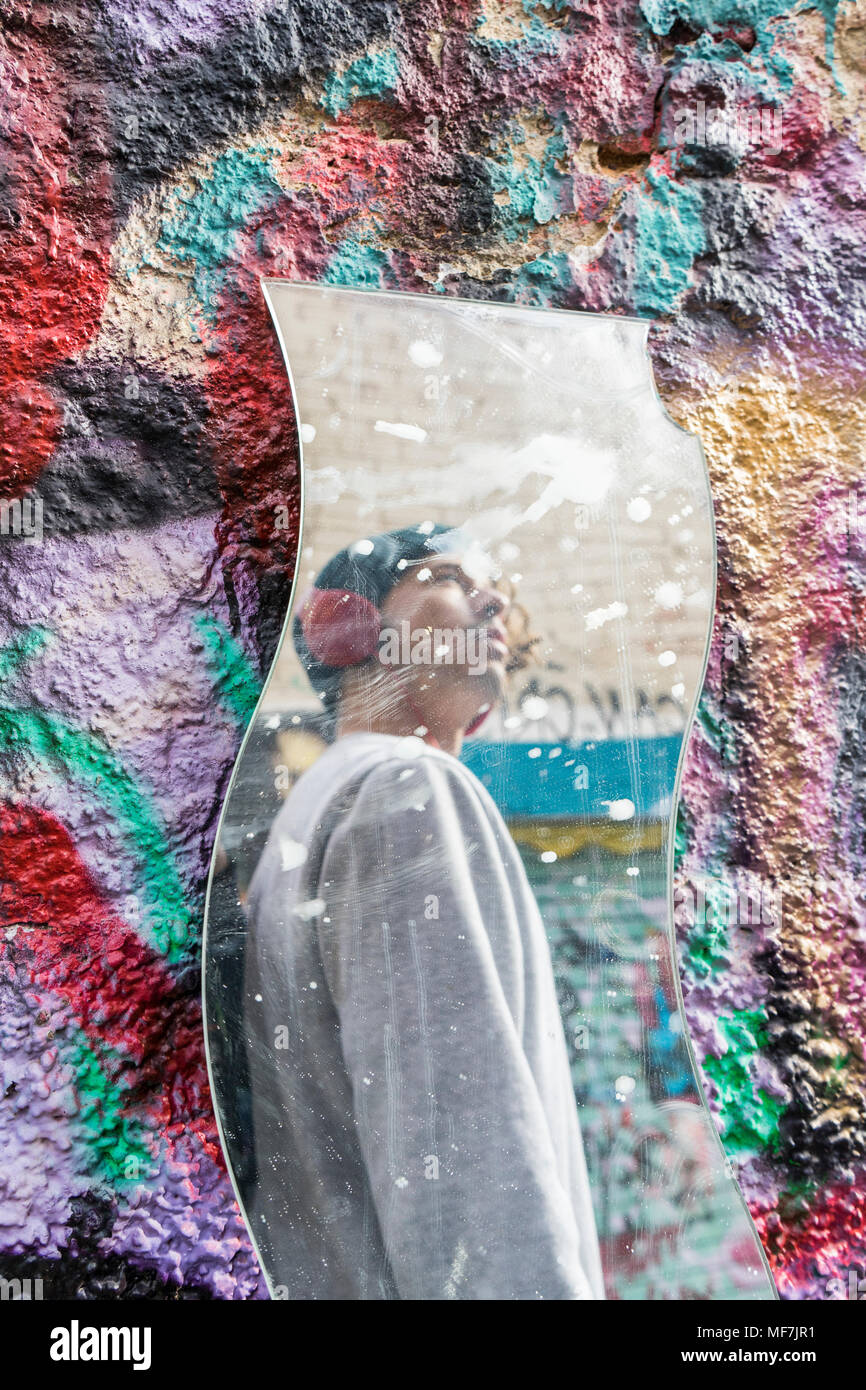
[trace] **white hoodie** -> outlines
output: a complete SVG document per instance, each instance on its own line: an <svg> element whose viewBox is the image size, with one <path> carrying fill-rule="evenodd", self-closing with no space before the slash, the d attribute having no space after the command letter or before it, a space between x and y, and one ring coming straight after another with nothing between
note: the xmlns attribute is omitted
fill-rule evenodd
<svg viewBox="0 0 866 1390"><path fill-rule="evenodd" d="M604 1298L604 1288L584 1154L546 936L520 857L496 806L476 777L454 757L414 739L355 733L340 739L299 779L277 817L250 889L244 1013L249 1055L258 1179L247 1207L251 1228L272 1286L291 1299L527 1300Z"/></svg>

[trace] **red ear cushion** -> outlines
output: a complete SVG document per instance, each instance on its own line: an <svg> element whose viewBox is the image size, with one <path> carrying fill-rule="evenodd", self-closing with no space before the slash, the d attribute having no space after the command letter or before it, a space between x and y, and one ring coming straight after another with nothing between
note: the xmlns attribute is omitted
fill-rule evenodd
<svg viewBox="0 0 866 1390"><path fill-rule="evenodd" d="M359 664L377 651L381 627L381 619L377 608L369 600L354 592L340 589L313 590L301 606L299 617L307 647L315 660L336 669Z"/></svg>

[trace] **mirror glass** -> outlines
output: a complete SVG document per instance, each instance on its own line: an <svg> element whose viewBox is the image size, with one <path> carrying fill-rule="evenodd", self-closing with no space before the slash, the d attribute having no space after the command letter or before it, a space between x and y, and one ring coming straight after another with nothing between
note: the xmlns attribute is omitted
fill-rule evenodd
<svg viewBox="0 0 866 1390"><path fill-rule="evenodd" d="M697 1081L681 1006L672 921L671 861L679 762L702 682L713 612L715 576L711 501L701 444L666 415L653 383L642 320L268 280L263 287L284 352L302 451L302 529L292 603L282 643L234 771L214 855L206 923L205 998L210 1077L228 1165L273 1297L296 1299L767 1299L775 1296L762 1251Z"/></svg>

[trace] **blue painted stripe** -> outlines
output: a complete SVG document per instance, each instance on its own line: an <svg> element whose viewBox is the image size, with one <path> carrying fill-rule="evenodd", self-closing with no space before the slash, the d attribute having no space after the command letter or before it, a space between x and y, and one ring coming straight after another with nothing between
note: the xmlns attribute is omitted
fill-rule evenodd
<svg viewBox="0 0 866 1390"><path fill-rule="evenodd" d="M506 816L609 818L610 803L628 800L634 804L636 815L656 819L669 814L682 738L680 734L631 740L603 740L571 745L559 743L516 743L470 740L464 745L460 759L478 776Z"/></svg>

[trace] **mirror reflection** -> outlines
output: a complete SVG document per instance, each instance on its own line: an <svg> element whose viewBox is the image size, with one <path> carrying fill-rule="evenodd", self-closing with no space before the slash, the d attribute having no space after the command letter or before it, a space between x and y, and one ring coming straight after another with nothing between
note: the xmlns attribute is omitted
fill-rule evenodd
<svg viewBox="0 0 866 1390"><path fill-rule="evenodd" d="M205 993L210 1073L224 1146L241 1205L273 1296L294 1299L755 1299L775 1296L761 1250L698 1086L681 1010L671 922L670 852L679 759L702 679L713 608L714 564L710 497L700 444L666 416L649 373L645 323L589 315L269 281L264 288L287 360L303 449L303 526L292 608L279 654L234 773L215 851L206 926Z"/></svg>

